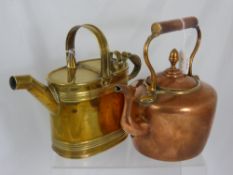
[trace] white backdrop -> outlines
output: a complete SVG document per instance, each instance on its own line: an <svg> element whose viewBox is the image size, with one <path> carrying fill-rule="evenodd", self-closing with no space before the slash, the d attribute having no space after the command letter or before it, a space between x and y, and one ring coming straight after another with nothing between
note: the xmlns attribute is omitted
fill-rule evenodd
<svg viewBox="0 0 233 175"><path fill-rule="evenodd" d="M153 22L158 21L189 16L198 16L203 35L201 46L194 62L193 72L199 75L201 79L214 86L218 94L218 104L216 116L210 137L203 153L208 169L208 175L231 175L233 171L233 107L232 103L233 95L233 84L232 80L233 70L233 0L178 0L174 1L164 0L87 0L83 1L47 0L0 0L0 117L0 174L48 174L52 171L49 165L50 141L50 129L48 113L38 102L25 91L12 91L9 87L8 80L11 74L31 74L45 84L45 78L48 72L65 64L65 38L68 31L74 25L86 23L91 23L99 27L106 34L111 50L126 50L142 56L142 49L146 38L150 33L150 26ZM150 53L153 65L158 70L163 70L168 64L167 58L170 50L174 47L184 50L188 54L193 45L195 36L193 32L187 30L187 32L180 32L161 37L153 42ZM94 39L88 32L84 31L76 39L78 59L94 57L99 56L98 48ZM144 64L139 77L144 77L149 74Z"/></svg>

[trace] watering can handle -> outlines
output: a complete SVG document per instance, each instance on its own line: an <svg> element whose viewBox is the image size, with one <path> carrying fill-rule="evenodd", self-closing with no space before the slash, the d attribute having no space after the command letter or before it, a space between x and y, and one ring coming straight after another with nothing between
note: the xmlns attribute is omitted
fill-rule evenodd
<svg viewBox="0 0 233 175"><path fill-rule="evenodd" d="M192 28L196 29L197 33L197 39L196 44L193 51L192 52L189 61L189 66L188 75L191 76L192 76L192 63L195 55L199 47L201 39L201 31L198 25L198 21L196 17L187 17L185 18L172 20L168 21L160 22L153 23L151 27L151 34L147 39L144 45L144 59L146 64L150 71L151 75L151 83L149 89L150 91L154 93L156 92L157 78L155 71L151 64L149 60L148 51L149 46L152 40L162 34L164 34L170 32L178 31L180 30Z"/></svg>
<svg viewBox="0 0 233 175"><path fill-rule="evenodd" d="M104 83L106 84L110 78L110 54L107 41L104 35L96 26L89 24L85 24L83 25L79 25L75 26L68 32L66 40L66 49L67 65L68 77L68 81L71 82L74 80L75 76L76 68L75 49L75 37L77 32L80 28L84 28L87 29L92 32L95 36L99 44L101 56L101 76L103 80Z"/></svg>

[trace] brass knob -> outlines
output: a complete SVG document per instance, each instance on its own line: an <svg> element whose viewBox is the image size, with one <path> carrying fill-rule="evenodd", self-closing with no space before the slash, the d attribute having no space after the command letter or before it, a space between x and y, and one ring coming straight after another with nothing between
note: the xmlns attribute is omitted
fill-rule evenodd
<svg viewBox="0 0 233 175"><path fill-rule="evenodd" d="M171 49L173 50L170 52L169 60L171 64L171 68L175 68L174 69L176 68L176 64L179 60L179 54L177 50L178 49L173 48L175 49Z"/></svg>

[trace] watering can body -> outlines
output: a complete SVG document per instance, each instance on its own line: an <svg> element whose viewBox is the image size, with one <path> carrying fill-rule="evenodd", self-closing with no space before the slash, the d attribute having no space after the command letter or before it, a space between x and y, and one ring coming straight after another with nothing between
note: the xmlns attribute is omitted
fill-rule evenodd
<svg viewBox="0 0 233 175"><path fill-rule="evenodd" d="M26 89L42 103L48 109L50 113L52 137L52 148L61 156L69 158L82 158L90 156L108 149L125 139L127 135L122 129L120 125L120 121L124 103L124 96L114 92L114 83L120 83L127 84L128 80L136 76L140 69L141 64L138 56L125 52L121 53L117 51L113 52L109 52L107 40L101 31L96 27L90 24L83 24L85 25L73 27L68 33L66 43L66 49L67 65L53 71L48 74L47 81L48 85L46 86L37 81L29 75L17 76L10 77L10 86L14 89ZM91 31L96 37L100 47L101 53L101 58L89 59L84 61L76 62L75 55L75 37L76 33L81 27ZM131 60L135 66L132 72L129 75L128 68L127 59Z"/></svg>

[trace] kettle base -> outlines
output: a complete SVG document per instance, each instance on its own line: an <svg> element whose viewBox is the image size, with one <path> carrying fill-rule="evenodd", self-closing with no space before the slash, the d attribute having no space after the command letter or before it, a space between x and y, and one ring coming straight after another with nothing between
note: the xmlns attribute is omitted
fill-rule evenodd
<svg viewBox="0 0 233 175"><path fill-rule="evenodd" d="M183 161L191 159L201 154L204 148L206 142L205 140L204 144L199 144L194 145L197 147L191 147L186 145L187 150L183 150L174 146L171 145L173 144L163 145L154 145L150 142L143 142L140 138L140 140L134 137L132 140L133 142L133 144L138 152L150 158L161 161L174 162L179 161ZM140 143L144 143L142 145L138 144ZM144 145L151 145L146 147Z"/></svg>
<svg viewBox="0 0 233 175"><path fill-rule="evenodd" d="M85 158L89 157L104 151L116 145L121 142L125 139L127 138L127 134L122 130L118 130L118 131L113 132L104 136L91 140L84 141L82 142L70 143L61 141L54 139L53 138L53 142L52 149L59 155L66 158L70 158L74 159Z"/></svg>

